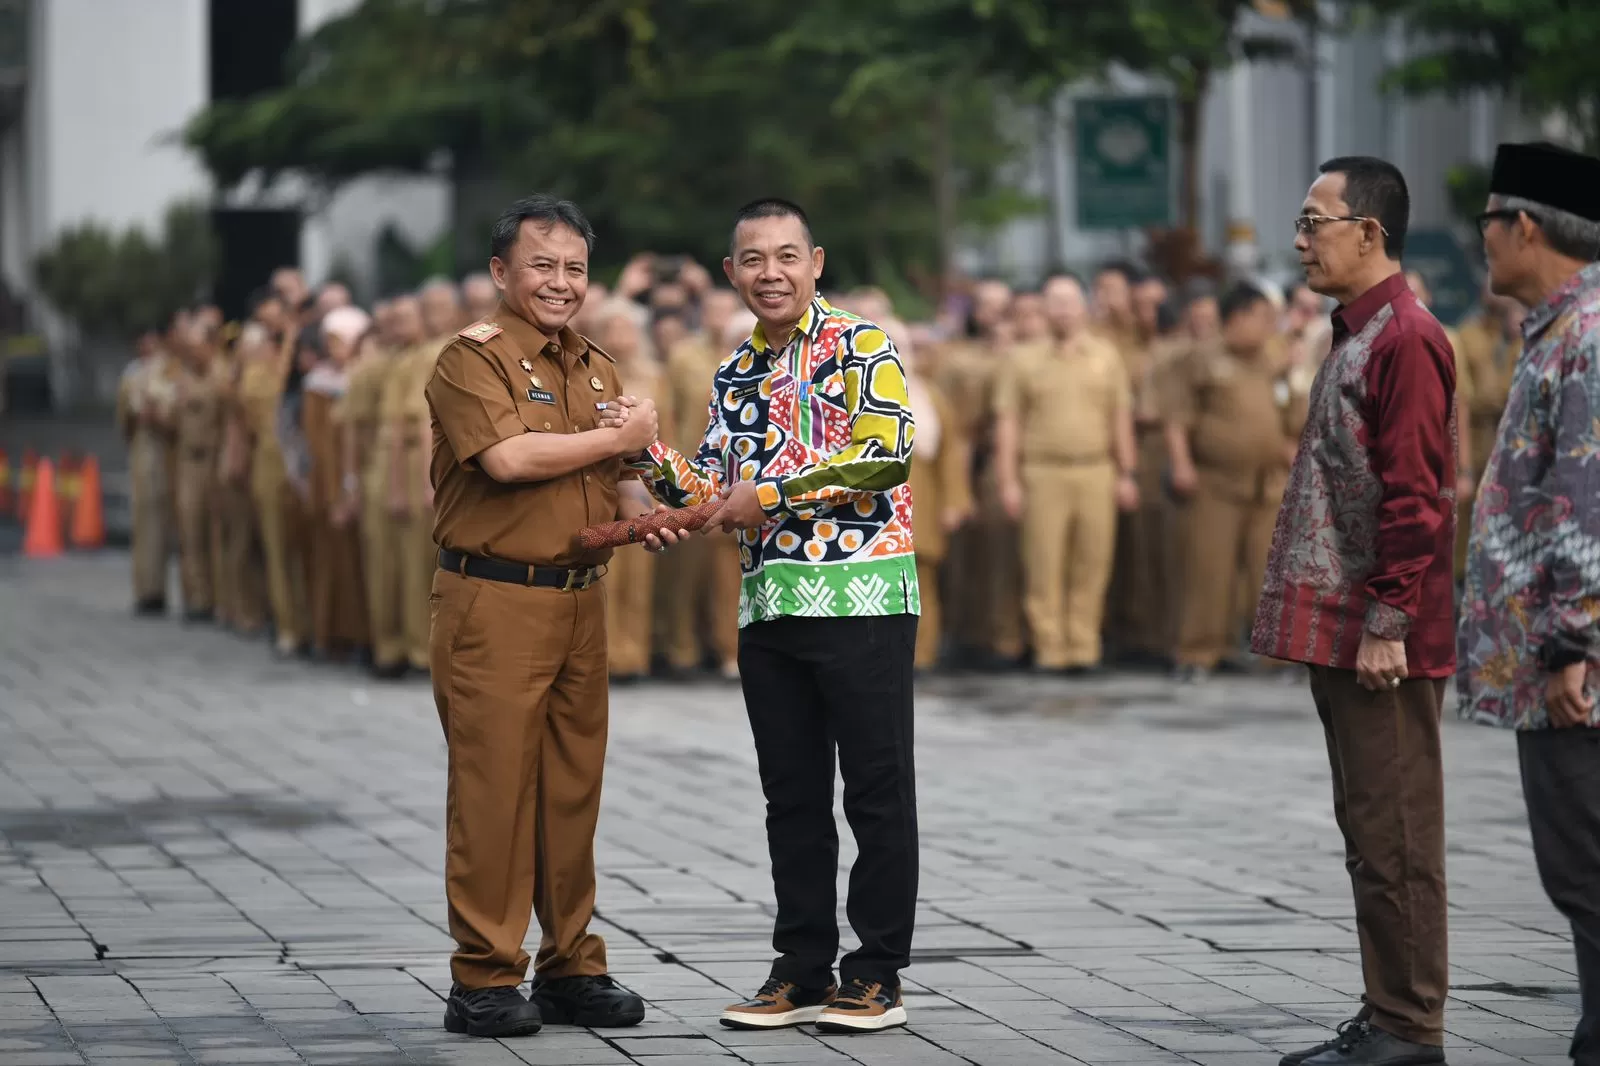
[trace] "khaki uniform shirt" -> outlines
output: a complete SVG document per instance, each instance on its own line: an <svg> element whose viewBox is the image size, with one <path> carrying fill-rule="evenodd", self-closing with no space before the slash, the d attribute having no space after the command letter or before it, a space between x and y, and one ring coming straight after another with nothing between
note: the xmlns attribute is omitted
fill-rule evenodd
<svg viewBox="0 0 1600 1066"><path fill-rule="evenodd" d="M663 413L661 425L663 436L674 449L685 455L692 455L697 451L706 434L713 391L713 379L726 354L719 351L707 337L695 336L686 339L673 347L667 358L665 371L673 416L670 422Z"/></svg>
<svg viewBox="0 0 1600 1066"><path fill-rule="evenodd" d="M274 358L258 358L246 362L241 371L238 392L241 413L255 449L260 453L275 454L280 452L277 436L277 414L283 386L283 370Z"/></svg>
<svg viewBox="0 0 1600 1066"><path fill-rule="evenodd" d="M579 551L575 537L582 527L617 519L619 481L624 475L622 460L616 456L545 481L509 484L495 481L474 460L487 447L523 433L575 433L593 430L598 422L597 403L614 401L623 391L611 356L568 328L552 340L502 305L488 322L465 329L439 356L426 389L432 428L431 480L435 491L434 541L445 549L538 566L582 567L604 563L612 550Z"/></svg>
<svg viewBox="0 0 1600 1066"><path fill-rule="evenodd" d="M1110 460L1117 416L1131 406L1131 389L1121 353L1103 339L1087 332L1069 343L1040 342L1018 348L1003 361L996 374L992 400L994 415L1009 414L1017 418L1020 430L1020 457L1023 462L1082 462Z"/></svg>
<svg viewBox="0 0 1600 1066"><path fill-rule="evenodd" d="M1270 499L1281 493L1288 470L1285 452L1291 418L1292 392L1286 369L1265 351L1253 358L1241 357L1217 343L1199 347L1172 369L1169 420L1188 431L1192 458L1207 488L1232 499Z"/></svg>
<svg viewBox="0 0 1600 1066"><path fill-rule="evenodd" d="M341 424L354 430L356 445L356 459L363 484L362 491L368 499L380 498L373 495L382 492L384 471L382 450L377 447L380 402L385 383L396 366L395 355L386 350L374 350L352 370L346 391L335 411L335 417Z"/></svg>
<svg viewBox="0 0 1600 1066"><path fill-rule="evenodd" d="M176 442L180 459L187 462L214 461L220 446L224 397L214 364L201 373L186 369L181 380L178 405L175 415Z"/></svg>

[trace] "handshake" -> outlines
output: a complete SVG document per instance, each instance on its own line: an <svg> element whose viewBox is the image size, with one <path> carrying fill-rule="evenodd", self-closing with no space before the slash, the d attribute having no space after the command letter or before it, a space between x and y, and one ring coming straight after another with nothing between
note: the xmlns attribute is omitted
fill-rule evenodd
<svg viewBox="0 0 1600 1066"><path fill-rule="evenodd" d="M659 435L659 415L653 400L621 396L600 406L600 415L596 430L614 432L617 445L617 454L625 459L635 457L647 450Z"/></svg>

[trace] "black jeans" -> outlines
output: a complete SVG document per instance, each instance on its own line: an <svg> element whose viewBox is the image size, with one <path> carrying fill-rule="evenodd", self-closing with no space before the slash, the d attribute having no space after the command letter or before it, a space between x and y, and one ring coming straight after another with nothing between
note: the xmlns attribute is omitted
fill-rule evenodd
<svg viewBox="0 0 1600 1066"><path fill-rule="evenodd" d="M1518 733L1519 761L1537 867L1546 892L1557 910L1570 921L1573 933L1582 1013L1569 1053L1577 1066L1600 1066L1600 728L1527 730Z"/></svg>
<svg viewBox="0 0 1600 1066"><path fill-rule="evenodd" d="M739 668L767 806L766 823L777 907L773 945L778 954L771 975L812 989L830 985L840 937L836 915L836 882L839 843L833 811L835 746L844 785L844 811L860 852L850 874L846 914L862 946L839 961L840 977L898 986L898 972L909 963L918 881L918 836L914 779L912 677L917 615L893 615L857 618L785 618L746 625L739 636Z"/></svg>

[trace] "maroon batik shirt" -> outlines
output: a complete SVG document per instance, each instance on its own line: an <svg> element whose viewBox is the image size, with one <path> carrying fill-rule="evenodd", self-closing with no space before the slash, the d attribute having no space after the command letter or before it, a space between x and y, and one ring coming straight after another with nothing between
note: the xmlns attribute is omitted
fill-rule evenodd
<svg viewBox="0 0 1600 1066"><path fill-rule="evenodd" d="M1353 670L1363 630L1385 639L1404 641L1409 677L1444 678L1454 673L1453 552L1455 533L1456 426L1454 407L1454 354L1441 326L1411 293L1398 272L1333 314L1333 347L1312 384L1309 413L1278 516L1251 639L1253 651L1279 659Z"/></svg>

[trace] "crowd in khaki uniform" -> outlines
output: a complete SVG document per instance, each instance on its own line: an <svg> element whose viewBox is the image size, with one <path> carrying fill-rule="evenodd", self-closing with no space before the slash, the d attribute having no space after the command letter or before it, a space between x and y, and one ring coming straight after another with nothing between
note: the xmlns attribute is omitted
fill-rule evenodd
<svg viewBox="0 0 1600 1066"><path fill-rule="evenodd" d="M1084 282L1063 273L1026 292L989 278L966 285L928 322L905 323L881 289L830 293L833 304L886 325L904 359L919 431L911 478L922 611L917 666L1088 672L1106 663L1172 669L1187 679L1251 666L1241 638L1254 610L1274 518L1329 334L1324 301L1302 285L1286 294L1244 283L1222 290L1201 278L1180 287L1116 262ZM228 323L214 306L180 313L164 332L146 334L121 383L117 420L128 443L132 480L134 601L140 613L166 614L169 562L176 557L183 618L215 621L243 635L269 634L279 654L364 662L380 678L428 671L429 591L437 568L426 387L439 355L466 326L493 316L499 295L488 275L433 282L359 310L337 282L311 293L297 271L284 267L255 296L244 322ZM644 253L629 261L611 288L593 282L574 326L610 354L625 393L654 401L666 442L688 450L703 436L713 371L751 329L750 314L696 262ZM608 563L608 672L613 684L701 674L736 679L739 559L734 535L698 537L667 556L621 552ZM1503 407L1520 342L1516 307L1485 293L1482 308L1450 335L1460 356L1462 506L1465 511Z"/></svg>

